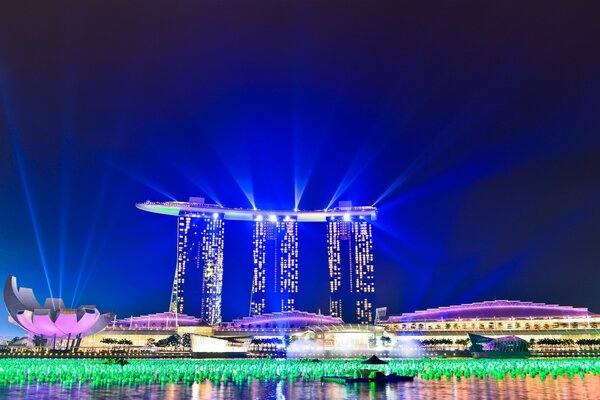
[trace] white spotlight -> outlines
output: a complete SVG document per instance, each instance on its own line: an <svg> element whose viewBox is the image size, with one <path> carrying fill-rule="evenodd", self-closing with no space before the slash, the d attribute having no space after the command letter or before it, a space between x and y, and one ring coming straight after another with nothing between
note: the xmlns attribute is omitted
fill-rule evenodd
<svg viewBox="0 0 600 400"><path fill-rule="evenodd" d="M213 212L213 219L218 219L219 218L219 214L215 212L214 214Z"/></svg>
<svg viewBox="0 0 600 400"><path fill-rule="evenodd" d="M255 219L255 220L261 222L259 221L263 221L263 219L264 219L262 215L257 215Z"/></svg>
<svg viewBox="0 0 600 400"><path fill-rule="evenodd" d="M350 221L351 219L351 218L349 214L344 214L343 219L345 221Z"/></svg>

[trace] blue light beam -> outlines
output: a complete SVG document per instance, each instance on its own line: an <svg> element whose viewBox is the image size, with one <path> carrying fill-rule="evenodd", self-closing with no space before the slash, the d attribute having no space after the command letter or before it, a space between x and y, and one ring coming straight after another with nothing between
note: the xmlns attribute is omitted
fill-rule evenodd
<svg viewBox="0 0 600 400"><path fill-rule="evenodd" d="M22 149L16 131L16 127L11 115L5 93L4 92L2 97L3 103L3 108L6 118L8 130L11 138L11 142L17 163L20 178L25 196L29 214L34 233L39 256L43 269L45 278L50 296L53 300L54 297L50 281L47 260L41 232L38 220L37 220L35 207L32 194L28 182L29 181ZM54 307L54 299L52 303Z"/></svg>

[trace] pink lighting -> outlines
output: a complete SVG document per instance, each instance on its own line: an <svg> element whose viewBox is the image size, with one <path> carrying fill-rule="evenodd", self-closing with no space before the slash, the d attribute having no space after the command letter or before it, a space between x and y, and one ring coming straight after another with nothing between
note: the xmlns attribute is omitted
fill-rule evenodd
<svg viewBox="0 0 600 400"><path fill-rule="evenodd" d="M6 307L9 314L9 321L19 326L34 336L57 338L72 338L84 336L99 332L106 327L107 323L114 318L114 314L110 313L102 314L93 306L82 306L74 310L65 308L63 299L46 299L43 308L36 299L32 290L28 288L18 288L15 276L9 276L4 286L4 298Z"/></svg>
<svg viewBox="0 0 600 400"><path fill-rule="evenodd" d="M253 331L258 330L303 329L310 325L320 325L339 324L343 323L340 318L294 310L295 311L278 312L236 319L231 322L221 324L216 330L230 331L233 330Z"/></svg>
<svg viewBox="0 0 600 400"><path fill-rule="evenodd" d="M574 308L570 306L562 306L549 304L502 300L475 303L443 307L418 311L410 313L405 313L399 316L390 316L387 322L394 323L406 323L424 321L466 319L521 318L560 317L585 317L594 315L585 308Z"/></svg>

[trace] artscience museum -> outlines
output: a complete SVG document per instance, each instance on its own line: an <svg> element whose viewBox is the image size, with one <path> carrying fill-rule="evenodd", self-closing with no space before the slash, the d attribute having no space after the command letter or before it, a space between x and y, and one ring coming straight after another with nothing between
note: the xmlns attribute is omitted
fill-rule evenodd
<svg viewBox="0 0 600 400"><path fill-rule="evenodd" d="M103 330L114 317L113 313L101 313L95 306L83 305L75 309L67 309L62 298L47 298L42 306L37 300L32 289L18 286L16 277L8 276L4 288L4 299L10 322L19 326L27 331L34 343L68 348L76 347L80 344L82 337L94 334Z"/></svg>

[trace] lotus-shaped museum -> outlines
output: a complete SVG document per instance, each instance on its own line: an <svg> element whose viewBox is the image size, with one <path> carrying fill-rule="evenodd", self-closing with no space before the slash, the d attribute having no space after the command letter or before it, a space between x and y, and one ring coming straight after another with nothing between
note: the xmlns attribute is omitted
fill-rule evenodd
<svg viewBox="0 0 600 400"><path fill-rule="evenodd" d="M40 338L67 339L74 339L93 334L103 330L114 317L113 313L101 314L95 306L82 305L75 309L66 308L62 299L58 298L47 298L42 307L37 300L31 288L18 287L16 277L10 275L6 281L4 289L4 300L9 316L9 321L19 326L31 334Z"/></svg>

